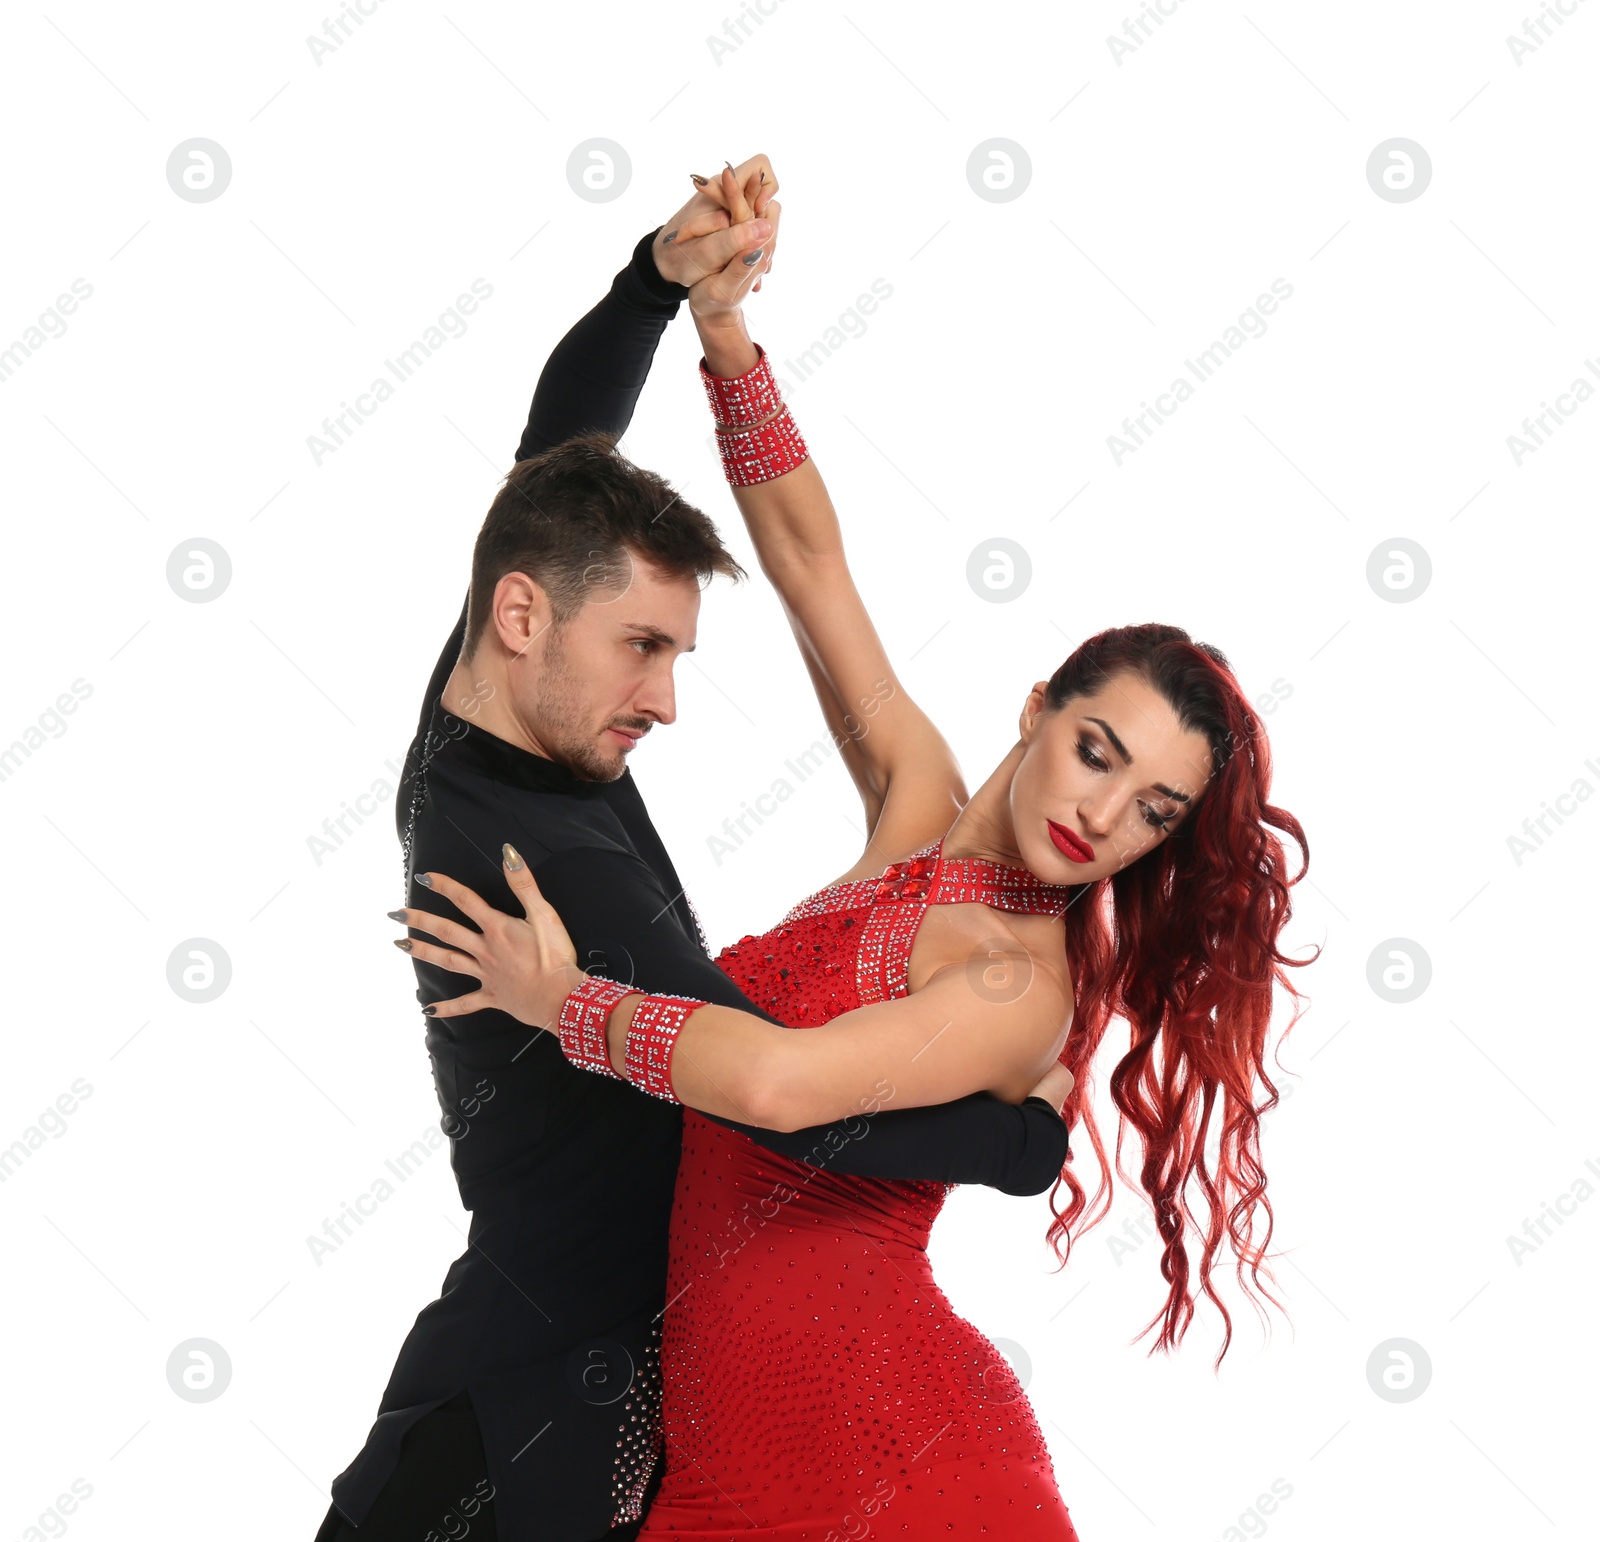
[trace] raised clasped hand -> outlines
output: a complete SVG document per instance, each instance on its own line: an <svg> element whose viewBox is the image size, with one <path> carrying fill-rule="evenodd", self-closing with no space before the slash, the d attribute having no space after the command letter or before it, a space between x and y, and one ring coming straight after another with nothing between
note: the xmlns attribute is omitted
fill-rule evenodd
<svg viewBox="0 0 1600 1542"><path fill-rule="evenodd" d="M700 179L697 193L657 234L654 249L658 269L664 276L689 288L690 310L699 324L716 324L736 318L746 294L758 291L771 267L781 221L781 206L775 199L779 184L766 156L758 155L736 167L727 166L714 177Z"/></svg>

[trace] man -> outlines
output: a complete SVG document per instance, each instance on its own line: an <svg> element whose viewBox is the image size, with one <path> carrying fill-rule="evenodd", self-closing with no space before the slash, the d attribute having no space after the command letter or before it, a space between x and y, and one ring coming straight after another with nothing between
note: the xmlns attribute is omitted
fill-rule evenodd
<svg viewBox="0 0 1600 1542"><path fill-rule="evenodd" d="M448 916L454 909L414 876L433 870L457 876L499 909L521 913L501 868L502 842L521 852L591 972L758 1012L711 960L690 905L625 763L640 737L675 718L672 662L691 645L703 579L743 574L705 515L616 453L665 325L693 284L769 262L779 213L770 165L759 156L734 174L755 183L758 219L735 227L699 194L669 224L642 238L608 295L560 342L541 376L514 466L476 541L469 598L429 682L396 808L411 908ZM658 1476L660 1384L657 1357L682 1109L567 1064L554 1037L490 1009L430 1023L427 1040L462 1202L473 1214L468 1247L405 1341L365 1448L338 1479L318 1542L421 1542L473 1531L492 1542L569 1542L634 1537ZM981 1094L935 1108L877 1112L839 1126L782 1134L722 1120L770 1148L820 1167L870 1176L988 1183L1021 1194L1049 1188L1066 1157L1065 1127L1042 1101L1013 1107ZM464 994L477 982L416 961L421 1002Z"/></svg>

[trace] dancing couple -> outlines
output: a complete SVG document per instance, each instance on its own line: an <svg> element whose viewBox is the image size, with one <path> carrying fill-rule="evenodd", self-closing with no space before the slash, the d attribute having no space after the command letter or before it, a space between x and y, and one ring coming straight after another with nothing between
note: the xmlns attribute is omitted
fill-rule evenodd
<svg viewBox="0 0 1600 1542"><path fill-rule="evenodd" d="M1067 1196L1046 1230L1059 1255L1109 1208L1110 1169L1088 1096L1091 1063L1113 1015L1131 1029L1110 1096L1140 1138L1168 1289L1156 1348L1181 1342L1202 1291L1230 1322L1210 1278L1224 1241L1258 1290L1270 1228L1258 1119L1277 1099L1264 1062L1275 988L1293 994L1278 945L1292 883L1280 831L1306 852L1300 825L1268 801L1270 763L1262 727L1221 654L1173 626L1139 625L1098 633L1020 696L1019 737L970 797L948 744L899 683L853 582L831 500L742 311L770 268L781 216L772 164L759 157L705 180L675 217L642 239L607 295L567 333L543 368L515 463L477 535L467 602L429 682L396 809L409 893L404 921L454 1170L471 1220L468 1247L406 1339L365 1447L338 1480L318 1542L466 1536L549 1542L644 1536L814 1542L871 1536L1074 1540L1040 1427L1010 1366L938 1289L925 1251L932 1223L956 1183ZM617 453L664 327L688 298L722 463L764 572L784 605L830 732L863 800L869 839L852 869L713 959L626 763L642 736L675 719L672 666L693 644L703 583L743 574L706 515ZM1100 1169L1092 1198L1068 1164L1067 1127L1081 1121Z"/></svg>

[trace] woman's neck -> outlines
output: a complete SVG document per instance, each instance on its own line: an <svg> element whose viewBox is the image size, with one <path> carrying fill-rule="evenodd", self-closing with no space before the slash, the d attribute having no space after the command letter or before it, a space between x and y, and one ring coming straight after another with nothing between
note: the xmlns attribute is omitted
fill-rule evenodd
<svg viewBox="0 0 1600 1542"><path fill-rule="evenodd" d="M1022 860L1016 842L1010 804L1011 785L1025 748L1020 739L960 811L943 838L942 853L947 858L976 857L1007 865L1020 865Z"/></svg>

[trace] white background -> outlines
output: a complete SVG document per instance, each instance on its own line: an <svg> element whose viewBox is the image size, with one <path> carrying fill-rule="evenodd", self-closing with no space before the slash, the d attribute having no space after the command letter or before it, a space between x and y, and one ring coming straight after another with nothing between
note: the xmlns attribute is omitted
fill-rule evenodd
<svg viewBox="0 0 1600 1542"><path fill-rule="evenodd" d="M403 758L428 672L462 600L472 537L513 452L545 353L701 173L762 149L783 178L784 237L750 326L778 360L811 345L879 278L893 293L790 398L841 510L856 570L895 661L979 782L1009 747L1025 692L1092 629L1168 619L1225 648L1250 694L1270 700L1277 799L1304 819L1314 852L1290 936L1325 955L1299 976L1312 1005L1282 1051L1292 1093L1264 1131L1288 1312L1265 1337L1222 1269L1237 1335L1219 1374L1214 1310L1171 1358L1134 1339L1164 1297L1154 1246L1113 1254L1136 1193L1054 1273L1046 1201L960 1191L935 1231L935 1268L960 1309L1031 1362L1029 1390L1083 1538L1593 1535L1593 1284L1600 1220L1593 1011L1584 988L1598 808L1574 799L1519 862L1507 840L1600 762L1590 646L1596 404L1582 402L1520 466L1506 440L1600 356L1593 214L1600 7L1584 5L1518 62L1524 3L1229 7L1190 0L1119 61L1122 3L971 9L788 1L719 58L717 6L384 3L319 64L320 6L50 6L6 18L3 347L81 278L94 292L0 389L7 543L0 743L47 724L0 784L7 861L8 1025L0 1145L22 1139L63 1093L74 1106L0 1185L7 1243L0 1537L24 1537L76 1478L91 1496L47 1526L110 1539L204 1534L309 1539L367 1429L401 1338L463 1245L464 1220L442 1152L320 1266L305 1241L438 1118L408 964L389 945L402 874L389 801L319 864L307 841ZM707 840L821 731L775 600L759 580L709 591L675 726L652 735L632 767L716 946L759 929L858 855L857 805L836 761L720 863ZM669 330L625 448L707 510L756 571L711 450L687 316ZM316 464L306 438L480 277L494 295L341 449ZM1278 279L1293 296L1120 466L1106 441ZM168 1354L194 1337L223 1345L233 1370L224 1396L194 1404L168 1388ZM201 536L228 552L232 581L211 603L185 603L166 582L168 555ZM1372 149L1398 135L1426 148L1432 182L1408 203L1378 197L1365 174ZM194 136L225 147L233 177L213 202L176 197L166 159ZM626 148L632 181L609 203L574 194L567 156L595 136ZM1007 604L968 586L968 555L999 536L1027 550L1032 582ZM232 984L208 1005L178 998L167 958L193 937L221 945ZM1432 582L1407 604L1368 585L1368 554L1398 537L1427 551ZM1368 985L1368 956L1399 937L1432 960L1427 991L1396 1005ZM993 137L1026 149L1032 181L1005 203L973 192L967 158ZM1375 1394L1367 1360L1391 1338L1422 1346L1432 1381L1408 1403ZM1562 1195L1571 1214L1519 1258L1506 1240ZM70 718L48 715L76 679L90 688Z"/></svg>

